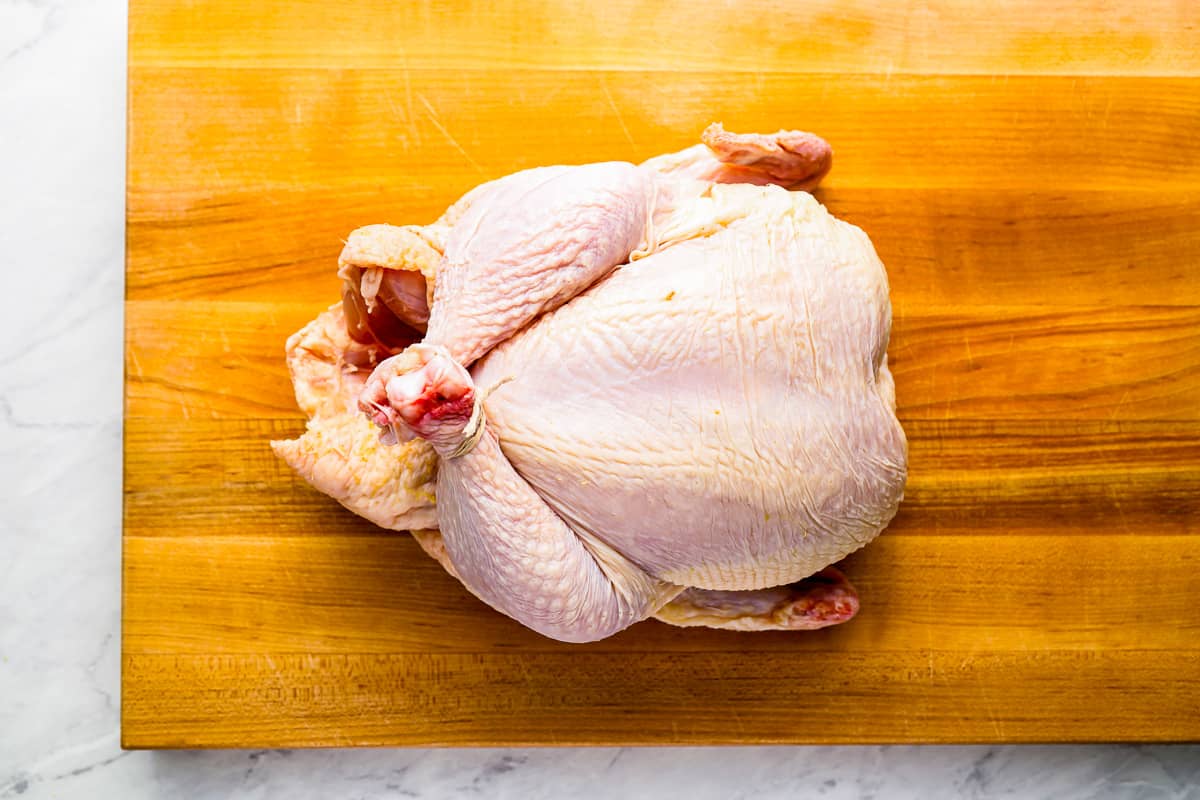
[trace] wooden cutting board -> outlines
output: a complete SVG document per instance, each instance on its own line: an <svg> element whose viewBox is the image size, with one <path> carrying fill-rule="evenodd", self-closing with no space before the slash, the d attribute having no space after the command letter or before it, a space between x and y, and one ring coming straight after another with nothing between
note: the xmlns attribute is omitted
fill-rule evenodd
<svg viewBox="0 0 1200 800"><path fill-rule="evenodd" d="M966 0L895 4L864 2L476 2L133 0L130 17L122 744L128 747L359 745L1200 740L1200 5L1157 0L1136 3L1018 0L999 12ZM426 222L475 183L533 165L645 157L690 145L713 119L739 131L811 128L834 144L835 166L818 198L871 235L890 273L896 322L889 352L911 455L907 501L887 534L845 563L864 604L850 625L811 634L734 634L645 623L602 643L578 647L547 641L479 604L404 535L377 530L310 489L272 456L267 441L302 431L283 360L284 338L339 296L334 263L345 235L360 224Z"/></svg>

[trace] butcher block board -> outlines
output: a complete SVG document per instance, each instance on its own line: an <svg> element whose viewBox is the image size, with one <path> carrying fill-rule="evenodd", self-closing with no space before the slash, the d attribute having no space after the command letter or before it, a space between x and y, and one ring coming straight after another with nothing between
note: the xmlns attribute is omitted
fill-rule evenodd
<svg viewBox="0 0 1200 800"><path fill-rule="evenodd" d="M996 11L974 2L518 2L132 0L130 17L122 743L128 747L1200 740L1200 4L1154 0L1137 3L1017 0ZM862 594L862 613L846 626L813 633L740 634L644 623L595 645L566 645L542 638L477 602L404 534L376 529L309 488L272 455L267 442L303 431L282 357L285 337L339 297L334 265L344 237L360 224L427 222L473 184L533 165L645 157L690 145L713 119L736 131L817 130L837 154L819 200L870 234L890 274L895 321L889 354L912 459L906 501L888 532L844 564Z"/></svg>

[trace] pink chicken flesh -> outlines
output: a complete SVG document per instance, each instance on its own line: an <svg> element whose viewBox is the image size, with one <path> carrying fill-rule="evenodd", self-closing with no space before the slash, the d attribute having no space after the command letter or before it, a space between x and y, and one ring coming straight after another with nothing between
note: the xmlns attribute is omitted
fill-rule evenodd
<svg viewBox="0 0 1200 800"><path fill-rule="evenodd" d="M636 165L618 162L530 169L480 185L429 226L370 226L353 232L340 259L344 300L288 340L288 354L299 405L311 418L305 435L273 446L311 484L380 526L412 530L424 548L484 602L546 636L576 642L599 640L649 616L674 624L748 630L815 629L847 621L858 610L858 595L831 564L876 537L897 511L906 478L906 440L895 415L894 387L885 359L891 319L886 273L863 231L833 217L804 189L813 188L832 163L829 145L812 134L735 135L713 124L699 145Z"/></svg>

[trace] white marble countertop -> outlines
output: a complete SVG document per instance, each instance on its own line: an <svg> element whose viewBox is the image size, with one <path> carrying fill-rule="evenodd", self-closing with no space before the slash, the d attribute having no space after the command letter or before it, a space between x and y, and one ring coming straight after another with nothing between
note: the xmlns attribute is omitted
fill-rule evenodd
<svg viewBox="0 0 1200 800"><path fill-rule="evenodd" d="M213 798L556 797L822 798L1039 797L1200 798L1200 747L792 747L623 749L123 752L118 745L119 597L126 6L118 0L0 0L0 249L6 286L0 299L0 574L0 798Z"/></svg>

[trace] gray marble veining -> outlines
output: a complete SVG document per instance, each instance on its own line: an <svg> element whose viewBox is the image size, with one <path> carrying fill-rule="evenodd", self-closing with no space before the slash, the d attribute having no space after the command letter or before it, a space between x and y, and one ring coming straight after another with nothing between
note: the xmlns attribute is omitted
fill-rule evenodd
<svg viewBox="0 0 1200 800"><path fill-rule="evenodd" d="M124 167L125 7L116 0L0 0L0 257L6 286L0 297L0 601L0 798L347 798L661 798L1002 798L1200 798L1200 747L792 747L615 749L146 752L123 753L118 745L119 595Z"/></svg>

